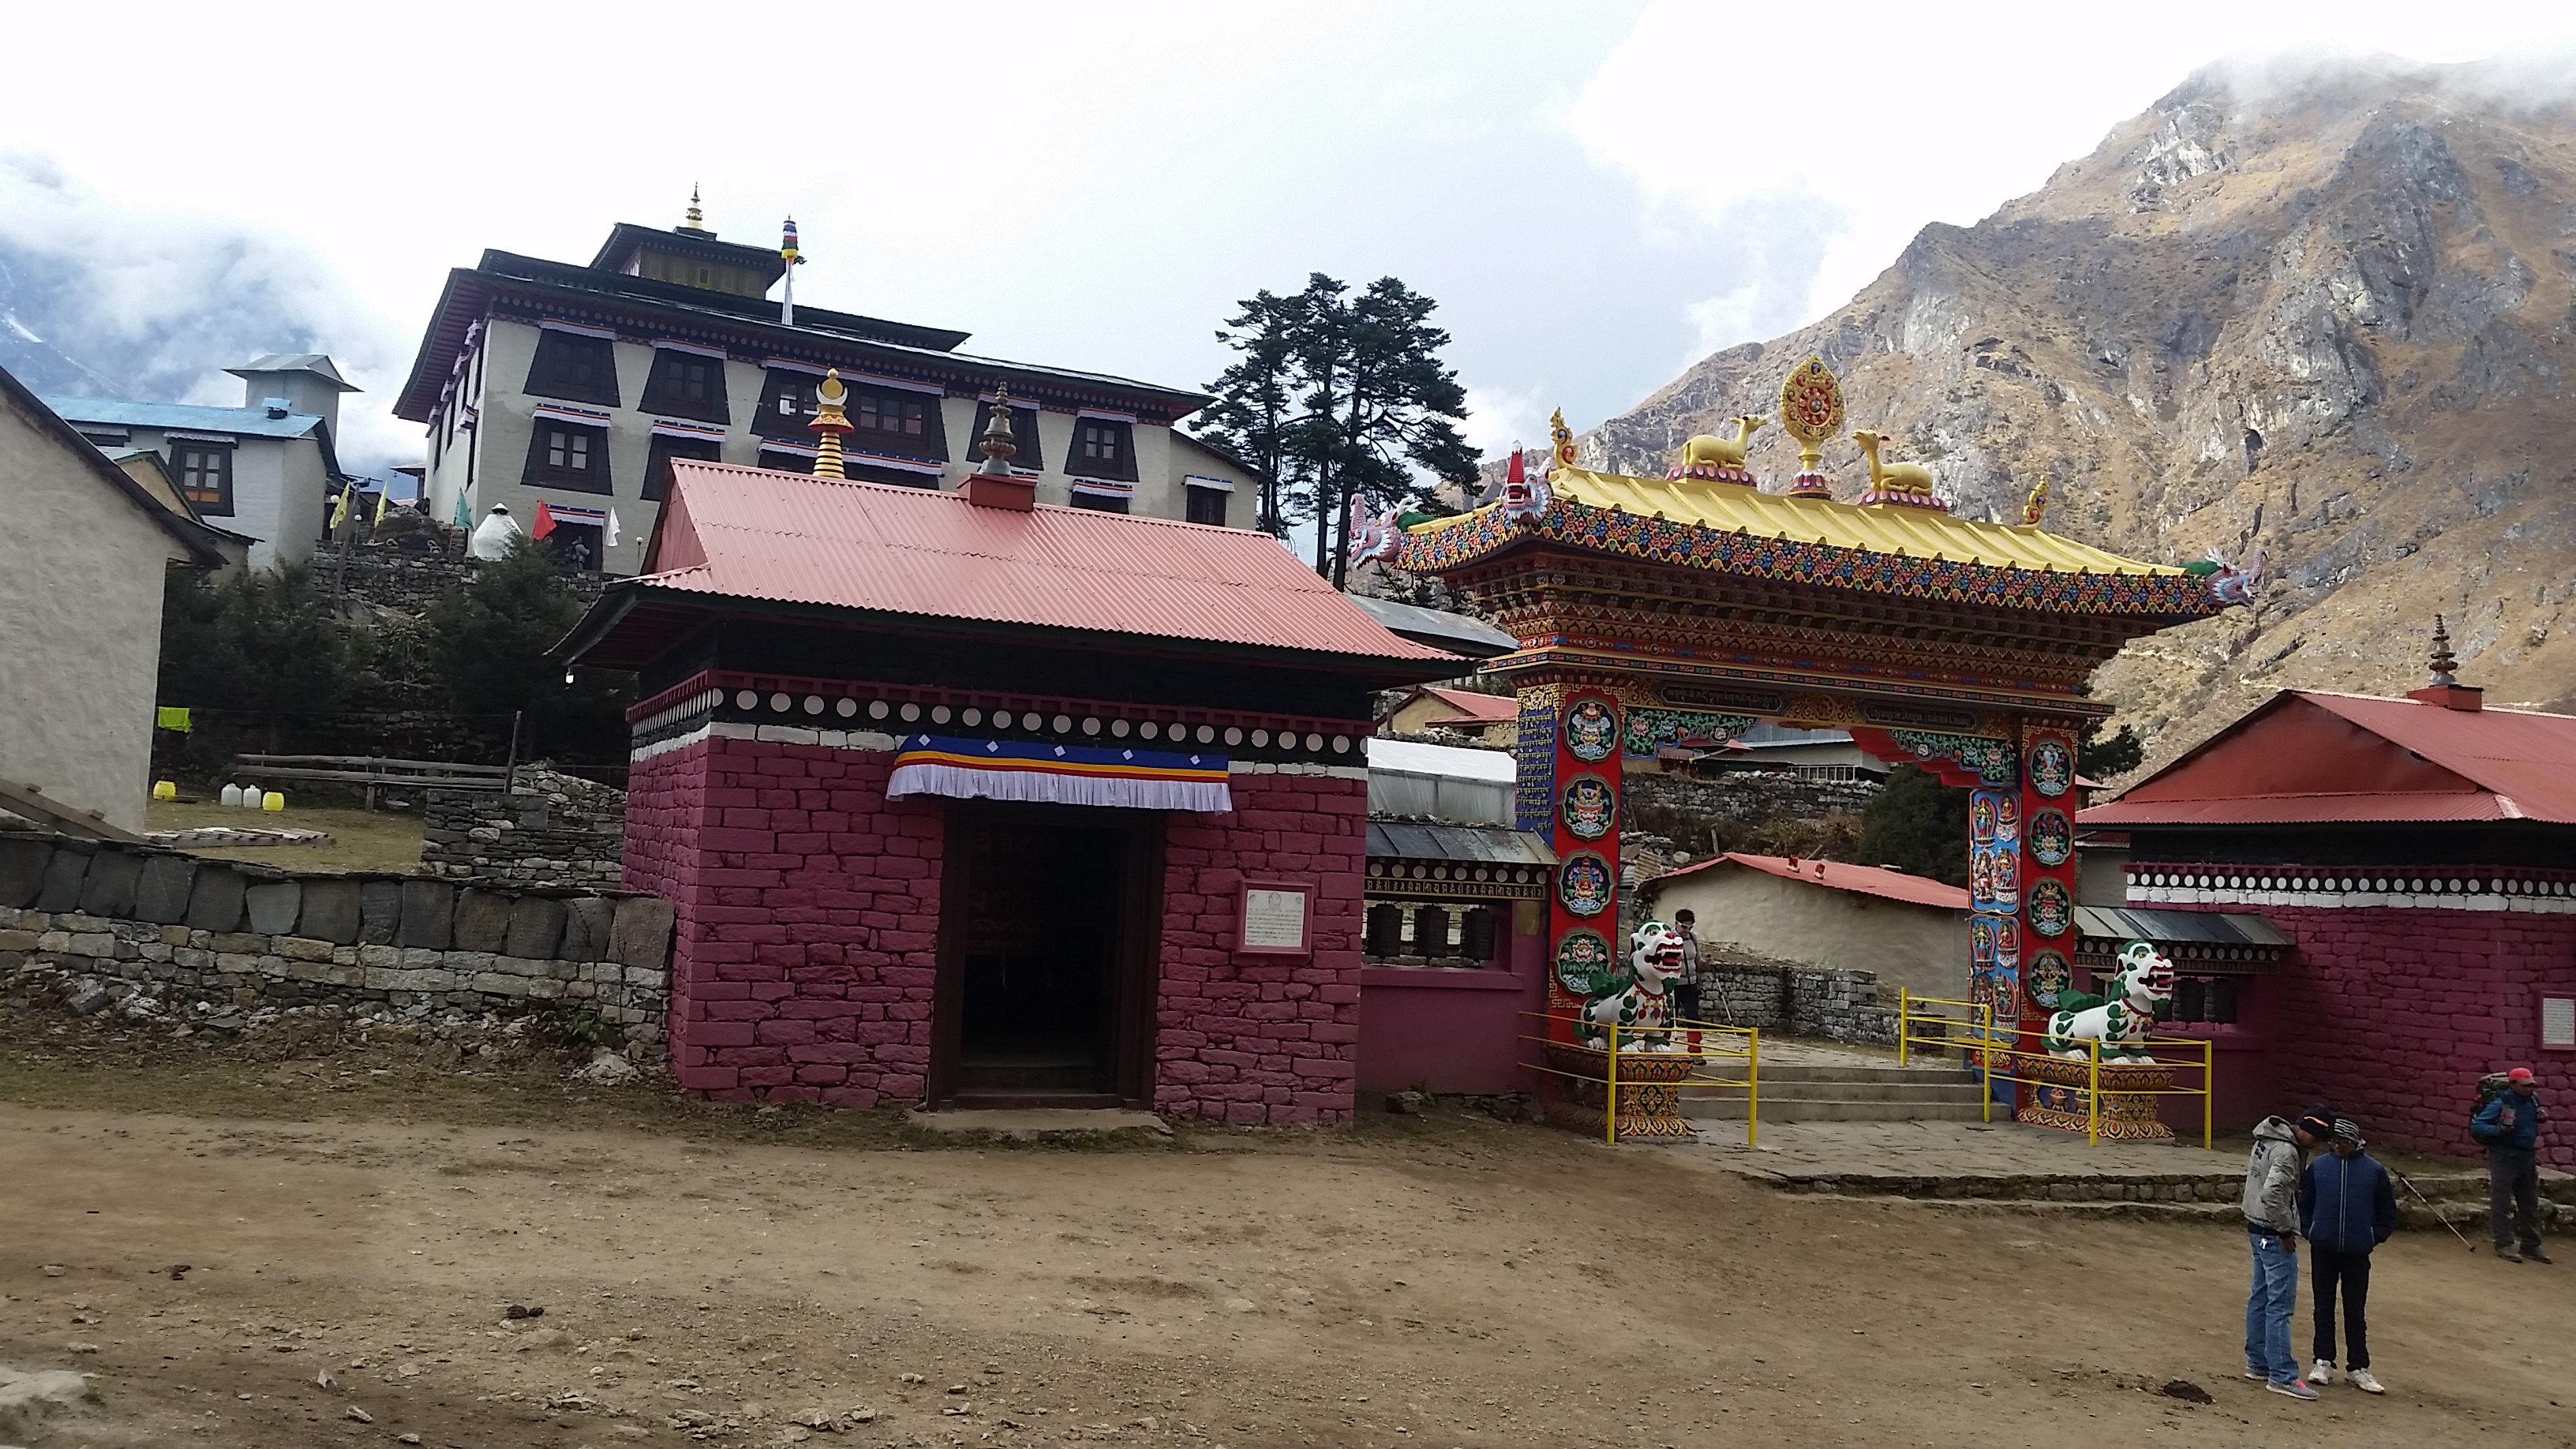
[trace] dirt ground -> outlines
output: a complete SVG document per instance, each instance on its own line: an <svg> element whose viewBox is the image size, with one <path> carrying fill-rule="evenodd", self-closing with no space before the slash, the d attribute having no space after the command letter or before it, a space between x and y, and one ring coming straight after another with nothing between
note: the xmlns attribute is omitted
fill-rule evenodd
<svg viewBox="0 0 2576 1449"><path fill-rule="evenodd" d="M2465 1255L2449 1236L2403 1235L2380 1253L2372 1297L2376 1365L2392 1392L2374 1401L2338 1384L2306 1406L2240 1381L2243 1238L2205 1227L2105 1224L1772 1194L1681 1156L1439 1110L1327 1132L1184 1130L1168 1143L1103 1150L936 1146L885 1115L718 1109L642 1089L575 1088L541 1071L465 1077L345 1061L268 1062L65 1048L61 1033L21 1018L0 1032L0 1365L91 1373L92 1401L37 1427L30 1445L1037 1445L1685 1445L1743 1443L2567 1444L2576 1439L2567 1347L2576 1326L2576 1252L2553 1268ZM2197 1405L2158 1392L2180 1378L2215 1398Z"/></svg>

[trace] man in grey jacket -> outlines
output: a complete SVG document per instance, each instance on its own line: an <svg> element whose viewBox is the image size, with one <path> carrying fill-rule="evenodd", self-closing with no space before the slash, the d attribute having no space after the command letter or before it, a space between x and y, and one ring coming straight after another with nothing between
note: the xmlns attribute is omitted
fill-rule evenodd
<svg viewBox="0 0 2576 1449"><path fill-rule="evenodd" d="M2269 1390L2308 1402L2319 1394L2300 1377L2291 1337L2297 1278L2296 1242L2299 1228L2297 1188L2307 1151L2332 1135L2332 1112L2316 1107L2293 1122L2278 1116L2268 1117L2256 1126L2240 1206L2246 1221L2253 1268L2246 1313L2245 1378L2264 1382Z"/></svg>

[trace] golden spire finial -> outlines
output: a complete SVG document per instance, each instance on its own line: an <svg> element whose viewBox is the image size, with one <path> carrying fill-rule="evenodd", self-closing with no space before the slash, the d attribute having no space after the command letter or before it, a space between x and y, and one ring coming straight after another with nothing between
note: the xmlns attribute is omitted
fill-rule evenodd
<svg viewBox="0 0 2576 1449"><path fill-rule="evenodd" d="M693 182L691 199L687 209L685 219L681 229L704 231L704 227L698 186Z"/></svg>
<svg viewBox="0 0 2576 1449"><path fill-rule="evenodd" d="M997 383L988 425L982 435L978 447L986 459L977 471L986 474L1007 476L1012 473L1010 461L1016 452L1006 383Z"/></svg>
<svg viewBox="0 0 2576 1449"><path fill-rule="evenodd" d="M807 425L821 436L818 454L812 469L812 476L845 479L840 435L852 429L843 407L847 391L835 368L829 371L817 388L818 406L817 414Z"/></svg>
<svg viewBox="0 0 2576 1449"><path fill-rule="evenodd" d="M1552 411L1549 425L1552 444L1552 467L1570 469L1575 466L1575 448L1574 437L1564 421L1560 407Z"/></svg>
<svg viewBox="0 0 2576 1449"><path fill-rule="evenodd" d="M2044 475L2028 495L2023 512L2022 522L2025 527L2038 527L2051 493L2049 480Z"/></svg>

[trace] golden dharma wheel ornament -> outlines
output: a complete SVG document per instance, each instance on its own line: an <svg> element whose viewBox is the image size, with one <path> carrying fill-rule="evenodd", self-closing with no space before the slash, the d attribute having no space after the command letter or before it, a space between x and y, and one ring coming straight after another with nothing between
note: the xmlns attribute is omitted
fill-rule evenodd
<svg viewBox="0 0 2576 1449"><path fill-rule="evenodd" d="M1821 457L1821 444L1839 434L1845 422L1845 407L1836 377L1819 358L1811 356L1792 370L1784 380L1779 395L1779 413L1784 430L1799 443L1802 472L1813 473Z"/></svg>

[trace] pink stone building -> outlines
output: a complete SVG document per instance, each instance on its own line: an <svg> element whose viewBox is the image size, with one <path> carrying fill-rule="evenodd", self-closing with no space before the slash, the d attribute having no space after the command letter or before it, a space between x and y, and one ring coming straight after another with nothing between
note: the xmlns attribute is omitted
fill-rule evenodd
<svg viewBox="0 0 2576 1449"><path fill-rule="evenodd" d="M1240 1123L1343 1122L1353 1112L1367 806L1364 744L1375 690L1460 673L1460 660L1389 634L1260 533L1040 505L1006 487L937 491L681 461L640 578L613 583L565 648L582 663L639 670L624 881L675 903L669 1038L682 1085L723 1099L950 1105L1123 1105Z"/></svg>
<svg viewBox="0 0 2576 1449"><path fill-rule="evenodd" d="M2445 676L2402 699L2286 690L2113 802L2081 813L2083 826L2129 832L2126 901L2151 912L2257 912L2294 943L2286 953L2188 963L2226 991L2227 1011L2187 1011L2173 1028L2215 1042L2221 1126L2241 1126L2265 1113L2322 1101L2358 1118L2374 1138L2418 1151L2467 1156L2477 1150L2465 1127L2480 1073L2531 1065L2562 1101L2576 1058L2576 716L2483 708L2479 693ZM2542 1130L2543 1164L2576 1169L2576 1115Z"/></svg>

